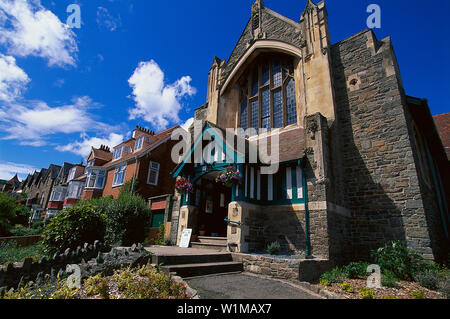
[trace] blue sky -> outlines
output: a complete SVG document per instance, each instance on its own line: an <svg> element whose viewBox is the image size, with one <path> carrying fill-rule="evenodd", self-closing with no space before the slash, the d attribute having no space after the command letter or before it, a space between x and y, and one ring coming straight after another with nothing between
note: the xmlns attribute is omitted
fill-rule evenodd
<svg viewBox="0 0 450 319"><path fill-rule="evenodd" d="M205 103L208 72L214 56L224 59L228 58L249 18L252 0L207 1L89 0L0 0L0 178L9 178L17 171L22 179L31 171L66 161L76 163L83 161L91 145L109 144L113 146L127 138L137 124L157 131L176 124L182 124L192 117L194 109ZM450 25L448 19L450 2L446 0L434 1L432 8L422 1L352 0L327 0L332 44L367 28L367 6L373 2L381 6L381 29L374 30L378 38L392 37L407 94L428 99L433 114L447 113L450 109L447 94L450 87ZM265 0L267 7L298 22L306 0ZM66 27L67 7L74 3L80 5L82 23L80 29Z"/></svg>

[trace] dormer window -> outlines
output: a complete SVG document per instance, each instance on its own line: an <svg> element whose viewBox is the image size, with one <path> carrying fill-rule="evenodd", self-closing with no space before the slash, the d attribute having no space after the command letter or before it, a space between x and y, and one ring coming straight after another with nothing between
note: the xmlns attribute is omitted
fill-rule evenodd
<svg viewBox="0 0 450 319"><path fill-rule="evenodd" d="M94 165L94 160L92 160L87 163L87 167L93 167Z"/></svg>
<svg viewBox="0 0 450 319"><path fill-rule="evenodd" d="M123 147L120 147L116 149L115 148L114 153L113 160L116 160L121 158L122 156Z"/></svg>
<svg viewBox="0 0 450 319"><path fill-rule="evenodd" d="M135 146L135 151L138 151L142 149L144 140L144 136L139 137L136 141Z"/></svg>
<svg viewBox="0 0 450 319"><path fill-rule="evenodd" d="M67 177L67 182L69 182L74 179L76 171L76 167L73 167L69 172L68 179Z"/></svg>

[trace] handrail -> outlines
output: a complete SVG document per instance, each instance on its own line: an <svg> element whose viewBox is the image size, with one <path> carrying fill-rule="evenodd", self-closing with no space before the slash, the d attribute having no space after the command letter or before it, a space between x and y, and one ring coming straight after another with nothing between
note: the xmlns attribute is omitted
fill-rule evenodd
<svg viewBox="0 0 450 319"><path fill-rule="evenodd" d="M245 225L243 223L235 221L232 221L227 218L226 218L223 220L229 224L235 224L239 226Z"/></svg>

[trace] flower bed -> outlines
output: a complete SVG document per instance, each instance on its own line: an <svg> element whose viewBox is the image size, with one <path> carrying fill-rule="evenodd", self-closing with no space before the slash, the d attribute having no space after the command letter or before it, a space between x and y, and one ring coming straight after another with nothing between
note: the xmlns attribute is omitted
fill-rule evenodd
<svg viewBox="0 0 450 319"><path fill-rule="evenodd" d="M127 268L118 270L111 276L104 277L100 274L87 278L83 283L81 289L71 289L68 287L65 279L49 280L39 285L28 285L19 289L6 291L0 298L7 299L192 299L195 295L192 290L183 282L161 272L157 268L150 265L146 265L139 268Z"/></svg>
<svg viewBox="0 0 450 319"><path fill-rule="evenodd" d="M338 295L344 299L446 299L441 293L424 288L419 283L404 281L397 282L397 288L381 287L383 288L374 288L370 290L373 292L372 298L369 290L367 290L367 281L363 279L346 279L341 283L333 283L328 286L318 284L313 286L317 288L324 289L330 292ZM348 291L353 290L353 293Z"/></svg>

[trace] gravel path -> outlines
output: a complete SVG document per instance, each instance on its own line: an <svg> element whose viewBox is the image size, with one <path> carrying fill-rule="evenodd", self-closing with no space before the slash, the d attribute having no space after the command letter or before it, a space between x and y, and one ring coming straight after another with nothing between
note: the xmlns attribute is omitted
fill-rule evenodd
<svg viewBox="0 0 450 319"><path fill-rule="evenodd" d="M265 278L245 273L228 274L199 277L186 280L190 287L197 290L201 299L290 299L321 299L318 295L296 286L282 281Z"/></svg>

